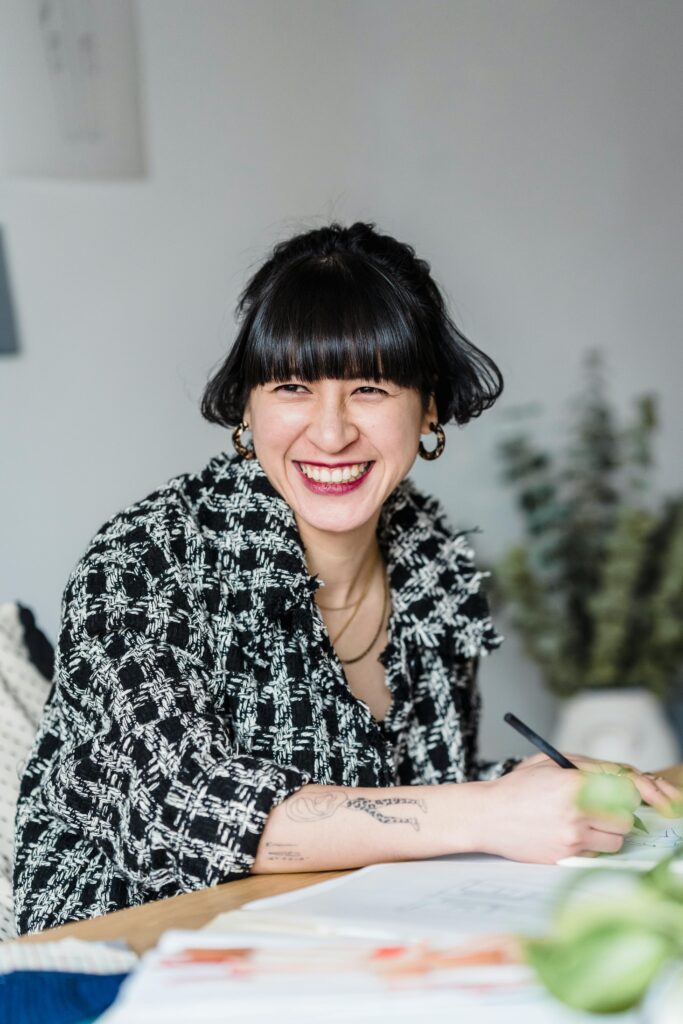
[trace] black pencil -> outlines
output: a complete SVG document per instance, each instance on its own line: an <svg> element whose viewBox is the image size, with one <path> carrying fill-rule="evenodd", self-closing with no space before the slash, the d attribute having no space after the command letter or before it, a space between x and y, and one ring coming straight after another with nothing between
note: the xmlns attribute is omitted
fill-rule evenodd
<svg viewBox="0 0 683 1024"><path fill-rule="evenodd" d="M578 767L574 764L545 740L536 733L528 726L511 713L506 713L503 720L510 725L562 768L573 769Z"/></svg>

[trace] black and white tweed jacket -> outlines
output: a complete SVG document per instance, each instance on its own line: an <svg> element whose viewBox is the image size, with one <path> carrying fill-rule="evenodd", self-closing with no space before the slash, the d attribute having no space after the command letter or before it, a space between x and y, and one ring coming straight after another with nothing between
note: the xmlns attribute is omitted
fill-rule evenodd
<svg viewBox="0 0 683 1024"><path fill-rule="evenodd" d="M491 623L466 534L453 532L437 499L423 495L407 477L384 502L376 535L388 569L392 600L387 645L379 656L393 700L382 723L350 690L312 593L324 582L309 573L293 510L270 482L258 461L220 454L197 474L183 474L107 521L97 533L66 583L52 692L24 774L17 811L14 881L17 929L25 933L248 875L270 809L307 783L378 787L492 778L511 769L517 760L485 764L477 759L476 743L480 701L476 684L477 658L502 642Z"/></svg>

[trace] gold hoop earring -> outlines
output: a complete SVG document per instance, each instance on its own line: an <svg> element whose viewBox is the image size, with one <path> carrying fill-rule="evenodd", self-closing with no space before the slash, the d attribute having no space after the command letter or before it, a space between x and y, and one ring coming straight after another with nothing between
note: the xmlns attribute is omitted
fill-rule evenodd
<svg viewBox="0 0 683 1024"><path fill-rule="evenodd" d="M424 448L422 441L419 442L418 453L422 458L429 460L433 460L441 456L445 447L445 433L442 426L437 423L430 422L429 426L431 431L437 433L437 444L434 450L429 451Z"/></svg>
<svg viewBox="0 0 683 1024"><path fill-rule="evenodd" d="M248 423L242 421L235 429L232 434L232 438L233 444L237 452L245 459L252 459L256 458L256 454L253 442L250 447L244 446L241 441L241 436L243 431L249 429Z"/></svg>

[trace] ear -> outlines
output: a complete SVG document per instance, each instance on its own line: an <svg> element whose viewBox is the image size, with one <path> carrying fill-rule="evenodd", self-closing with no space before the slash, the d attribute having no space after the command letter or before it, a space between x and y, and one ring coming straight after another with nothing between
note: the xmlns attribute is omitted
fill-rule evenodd
<svg viewBox="0 0 683 1024"><path fill-rule="evenodd" d="M420 432L422 434L429 434L432 432L429 426L430 422L437 423L438 421L438 413L434 394L431 393L428 408L422 420Z"/></svg>

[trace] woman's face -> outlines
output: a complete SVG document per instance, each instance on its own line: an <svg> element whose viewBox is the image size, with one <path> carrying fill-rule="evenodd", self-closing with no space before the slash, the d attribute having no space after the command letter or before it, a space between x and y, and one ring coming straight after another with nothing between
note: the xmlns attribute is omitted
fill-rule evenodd
<svg viewBox="0 0 683 1024"><path fill-rule="evenodd" d="M430 434L429 422L438 420L433 395L427 412L423 415L419 390L403 387L389 381L326 379L308 384L293 379L286 384L272 382L252 388L243 418L251 429L256 455L269 480L301 519L315 529L337 532L352 531L377 516L386 498L408 473L416 458L421 434Z"/></svg>

